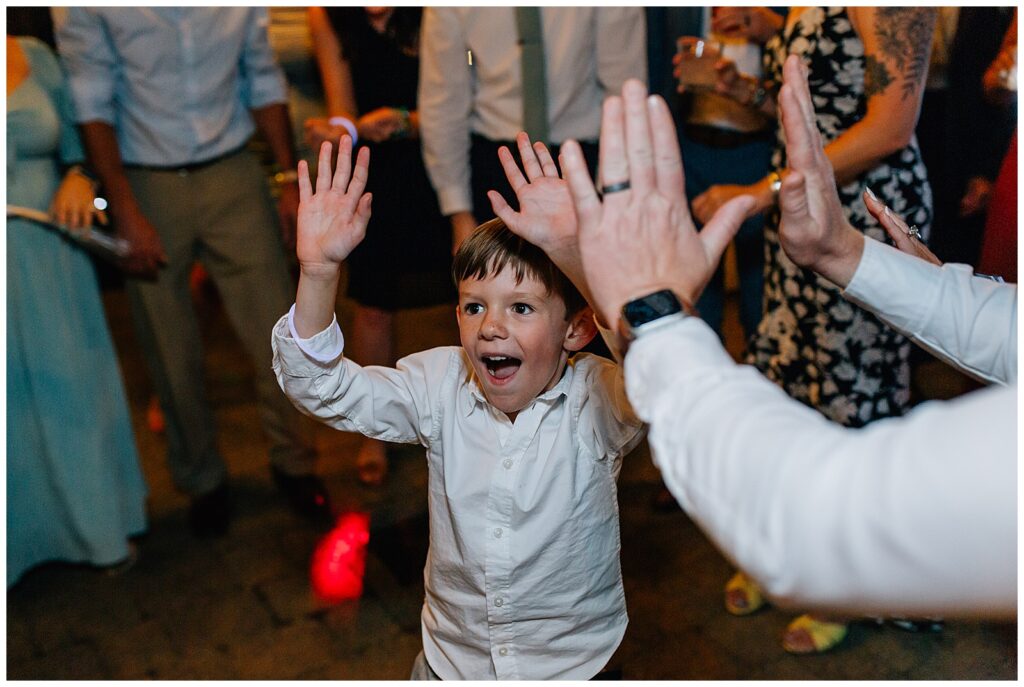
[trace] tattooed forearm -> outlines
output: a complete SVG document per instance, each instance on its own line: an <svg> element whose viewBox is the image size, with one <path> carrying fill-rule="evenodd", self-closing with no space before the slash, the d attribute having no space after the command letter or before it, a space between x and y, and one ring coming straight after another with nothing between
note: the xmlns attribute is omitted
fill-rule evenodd
<svg viewBox="0 0 1024 687"><path fill-rule="evenodd" d="M876 94L884 92L892 81L892 78L884 63L880 62L869 53L865 58L864 89L865 96L868 98Z"/></svg>
<svg viewBox="0 0 1024 687"><path fill-rule="evenodd" d="M927 75L929 56L937 11L933 8L880 7L876 11L875 32L879 40L880 50L884 55L895 61L897 70L902 79L901 86L904 100L913 95L922 85ZM880 88L873 92L881 92L892 81L888 78L884 83L880 80L875 83Z"/></svg>

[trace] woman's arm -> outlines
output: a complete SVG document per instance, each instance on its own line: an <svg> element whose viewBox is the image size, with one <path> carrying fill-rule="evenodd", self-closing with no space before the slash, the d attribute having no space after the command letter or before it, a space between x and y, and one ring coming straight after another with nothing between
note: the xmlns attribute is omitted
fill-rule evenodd
<svg viewBox="0 0 1024 687"><path fill-rule="evenodd" d="M414 124L411 116L407 118L398 110L388 107L382 107L359 116L350 64L344 56L343 44L331 24L324 8L311 6L308 11L310 29L314 45L314 50L321 73L329 118L342 117L349 120L355 128L359 138L375 142L385 141L400 130L412 128ZM348 128L320 119L312 119L306 122L306 134L311 145L318 145L325 140L336 141ZM418 132L418 115L415 119L415 127Z"/></svg>
<svg viewBox="0 0 1024 687"><path fill-rule="evenodd" d="M862 119L824 147L825 153L833 167L837 185L843 186L877 165L880 161L909 144L913 137L923 94L936 13L935 8L913 7L850 7L848 12L855 30L864 44L866 113ZM723 203L736 196L746 194L753 196L756 202L752 214L766 210L775 203L775 195L771 189L774 172L750 186L729 185L714 186L693 201L694 213L702 222L711 217ZM774 99L766 100L764 111L775 108ZM778 173L783 179L788 172L783 170Z"/></svg>
<svg viewBox="0 0 1024 687"><path fill-rule="evenodd" d="M841 186L854 180L858 175L875 167L882 159L908 145L913 137L920 109L926 79L936 12L935 8L913 7L850 7L848 12L855 30L864 44L866 115L824 148L832 165L837 183Z"/></svg>
<svg viewBox="0 0 1024 687"><path fill-rule="evenodd" d="M313 43L314 51L321 75L327 108L329 116L343 116L355 121L358 115L349 63L342 54L342 45L329 20L324 7L309 7L308 12L308 21Z"/></svg>

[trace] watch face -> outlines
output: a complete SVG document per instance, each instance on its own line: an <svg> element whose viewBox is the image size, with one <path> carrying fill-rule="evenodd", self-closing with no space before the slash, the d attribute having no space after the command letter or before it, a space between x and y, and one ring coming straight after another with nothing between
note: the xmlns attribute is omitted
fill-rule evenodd
<svg viewBox="0 0 1024 687"><path fill-rule="evenodd" d="M666 289L629 302L623 307L623 316L630 327L635 328L647 323L665 316L680 312L682 307L678 299L671 290Z"/></svg>

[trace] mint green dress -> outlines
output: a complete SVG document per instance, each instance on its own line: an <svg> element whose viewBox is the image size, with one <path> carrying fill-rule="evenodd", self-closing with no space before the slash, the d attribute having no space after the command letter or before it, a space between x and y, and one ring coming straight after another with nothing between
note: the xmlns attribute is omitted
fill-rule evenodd
<svg viewBox="0 0 1024 687"><path fill-rule="evenodd" d="M7 584L9 588L31 567L49 560L111 565L128 557L127 537L144 532L146 488L140 469L119 368L106 322L95 274L87 254L59 234L24 220L7 219L7 442ZM32 73L7 97L7 203L46 211L62 177L57 163L83 159L66 84L56 58L42 42L24 38L18 40L29 62Z"/></svg>

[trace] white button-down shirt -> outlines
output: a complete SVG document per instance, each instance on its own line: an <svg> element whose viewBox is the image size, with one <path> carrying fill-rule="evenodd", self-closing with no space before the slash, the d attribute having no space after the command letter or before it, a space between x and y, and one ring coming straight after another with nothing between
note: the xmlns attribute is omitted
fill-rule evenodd
<svg viewBox="0 0 1024 687"><path fill-rule="evenodd" d="M697 318L689 318L635 341L626 358L627 389L638 413L649 422L652 453L669 488L689 514L738 565L757 579L775 600L806 609L811 607L862 614L1017 616L1017 288L974 277L967 265L932 266L869 238L856 274L844 293L933 352L996 386L949 401L924 403L906 417L883 420L853 431L828 421L817 412L793 401L749 366L735 365L711 330Z"/></svg>
<svg viewBox="0 0 1024 687"><path fill-rule="evenodd" d="M470 133L475 133L494 141L511 141L523 127L522 79L515 10L511 7L427 7L424 11L420 45L419 109L424 161L438 196L443 215L471 209L470 168ZM617 94L625 80L631 77L646 81L646 35L643 7L548 7L541 8L550 139L547 143L562 143L568 139L596 140L600 130L601 104L607 95ZM472 65L466 54L472 53Z"/></svg>
<svg viewBox="0 0 1024 687"><path fill-rule="evenodd" d="M620 548L616 483L622 457L642 439L644 429L627 402L620 366L586 353L573 357L557 386L542 394L518 414L514 423L485 400L461 347L436 348L401 359L396 368L362 367L340 356L344 340L336 323L309 339L299 341L285 316L273 330L274 368L283 390L299 409L333 427L392 442L419 443L428 449L430 546L425 573L425 601L422 613L424 654L431 667L443 679L588 679L601 670L620 642L628 622L619 559Z"/></svg>

